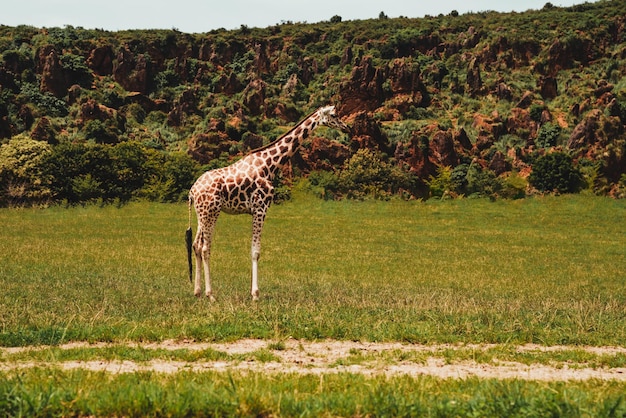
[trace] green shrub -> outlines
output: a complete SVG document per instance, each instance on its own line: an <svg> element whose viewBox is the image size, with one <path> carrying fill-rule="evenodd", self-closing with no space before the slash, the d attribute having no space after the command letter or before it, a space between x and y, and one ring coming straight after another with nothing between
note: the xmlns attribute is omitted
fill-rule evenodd
<svg viewBox="0 0 626 418"><path fill-rule="evenodd" d="M143 186L148 175L147 164L147 156L146 149L140 144L136 142L123 142L109 148L112 165L113 176L110 191L109 189L110 198L118 199L122 201L127 201L134 197Z"/></svg>
<svg viewBox="0 0 626 418"><path fill-rule="evenodd" d="M39 109L42 114L53 117L64 117L68 115L68 111L67 104L62 100L49 93L42 93L37 86L31 83L22 83L20 94L29 102L35 105Z"/></svg>
<svg viewBox="0 0 626 418"><path fill-rule="evenodd" d="M7 143L0 146L0 206L9 206L41 203L49 200L52 194L46 183L46 176L43 167L43 162L51 150L50 145L45 142L33 140L23 134L13 138Z"/></svg>
<svg viewBox="0 0 626 418"><path fill-rule="evenodd" d="M71 79L75 83L86 88L90 88L93 81L93 76L83 57L79 55L69 54L64 54L59 57L61 65L67 74L67 77Z"/></svg>
<svg viewBox="0 0 626 418"><path fill-rule="evenodd" d="M339 191L345 194L348 198L361 199L367 196L382 199L386 199L402 190L411 191L413 188L413 179L411 174L404 172L401 168L383 160L381 154L368 149L360 149L346 162L339 175L338 187Z"/></svg>
<svg viewBox="0 0 626 418"><path fill-rule="evenodd" d="M536 122L540 122L542 114L545 109L545 105L541 104L532 104L529 109L529 113L532 120Z"/></svg>
<svg viewBox="0 0 626 418"><path fill-rule="evenodd" d="M480 197L497 197L503 186L501 180L490 170L484 169L478 164L473 163L469 164L460 164L453 169L450 167L438 167L436 177L431 176L429 183L430 192L431 196L438 197L444 197L462 195Z"/></svg>
<svg viewBox="0 0 626 418"><path fill-rule="evenodd" d="M626 174L622 174L616 188L615 195L616 198L626 198Z"/></svg>
<svg viewBox="0 0 626 418"><path fill-rule="evenodd" d="M339 176L333 172L325 171L316 171L309 174L308 180L312 191L318 196L326 200L334 199L337 195L339 190Z"/></svg>
<svg viewBox="0 0 626 418"><path fill-rule="evenodd" d="M537 147L544 148L548 148L556 146L558 144L558 140L561 133L561 128L557 125L551 123L547 123L542 125L538 132L536 142Z"/></svg>
<svg viewBox="0 0 626 418"><path fill-rule="evenodd" d="M169 153L153 150L147 151L147 159L146 166L148 174L145 184L140 193L141 197L144 197L150 200L162 202L176 202L183 201L187 199L188 192L191 186L200 173L200 167L193 159L186 154L181 152Z"/></svg>
<svg viewBox="0 0 626 418"><path fill-rule="evenodd" d="M460 194L466 194L467 190L468 182L467 175L470 165L468 164L460 164L453 168L450 174L450 178L451 184L450 183L451 191Z"/></svg>
<svg viewBox="0 0 626 418"><path fill-rule="evenodd" d="M118 142L120 133L119 130L112 119L109 119L104 122L96 119L87 122L83 129L86 139L91 140L97 143L106 144L113 144Z"/></svg>
<svg viewBox="0 0 626 418"><path fill-rule="evenodd" d="M467 186L466 191L468 196L476 196L493 198L498 196L502 188L501 180L496 176L494 172L488 169L484 169L478 164L469 164L467 175Z"/></svg>
<svg viewBox="0 0 626 418"><path fill-rule="evenodd" d="M520 199L526 197L526 190L528 185L528 181L517 173L516 172L512 172L502 180L502 190L500 191L500 195L505 198L514 199Z"/></svg>
<svg viewBox="0 0 626 418"><path fill-rule="evenodd" d="M432 197L439 197L441 198L449 196L451 192L455 192L455 184L452 178L452 168L448 166L441 166L437 168L437 172L436 176L430 176L428 183L431 198Z"/></svg>
<svg viewBox="0 0 626 418"><path fill-rule="evenodd" d="M578 191L582 184L582 176L579 170L574 166L572 158L564 152L552 152L537 158L533 166L529 181L531 185L541 192L547 192L572 193Z"/></svg>
<svg viewBox="0 0 626 418"><path fill-rule="evenodd" d="M27 69L33 65L33 61L31 55L24 50L20 48L21 49L12 49L3 51L0 58L4 63L12 63L17 71L20 72Z"/></svg>
<svg viewBox="0 0 626 418"><path fill-rule="evenodd" d="M73 144L66 143L56 146L45 160L45 169L50 181L50 187L55 198L72 204L98 200L105 202L110 202L114 201L125 202L138 195L145 183L148 176L147 161L147 152L141 144L130 142L126 142L113 146L93 143Z"/></svg>

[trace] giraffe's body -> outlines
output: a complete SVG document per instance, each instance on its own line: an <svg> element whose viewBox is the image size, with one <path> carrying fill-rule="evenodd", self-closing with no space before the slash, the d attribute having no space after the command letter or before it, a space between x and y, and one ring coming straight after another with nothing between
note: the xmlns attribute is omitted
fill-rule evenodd
<svg viewBox="0 0 626 418"><path fill-rule="evenodd" d="M269 145L255 151L229 166L206 172L196 180L189 193L190 215L191 221L191 203L194 205L198 221L198 229L193 245L196 261L196 266L194 292L196 296L201 296L201 276L204 269L206 296L213 300L209 268L210 249L214 228L221 211L233 214L252 214L253 224L251 253L252 261L252 277L251 292L253 299L257 300L259 295L258 282L258 261L260 254L261 233L266 214L273 198L273 179L278 170L285 165L297 150L301 142L320 124L348 131L348 127L336 117L333 106L319 108L284 135ZM192 269L190 256L189 261L191 279ZM188 250L191 254L191 243L189 239Z"/></svg>

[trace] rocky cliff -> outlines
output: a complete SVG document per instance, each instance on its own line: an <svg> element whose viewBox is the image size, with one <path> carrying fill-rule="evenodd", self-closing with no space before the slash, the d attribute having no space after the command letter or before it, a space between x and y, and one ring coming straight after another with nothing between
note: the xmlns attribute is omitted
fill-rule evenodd
<svg viewBox="0 0 626 418"><path fill-rule="evenodd" d="M203 34L187 34L175 31L140 31L110 32L69 27L64 28L0 27L0 140L24 133L45 142L90 141L110 143L134 140L162 150L184 149L201 164L223 163L269 141L320 104L333 103L354 127L354 135L337 142L320 135L305 144L296 162L302 172L337 169L360 148L375 149L417 177L424 185L440 168L475 163L499 176L528 175L537 156L556 151L568 153L586 167L593 167L597 191L616 194L626 172L626 35L625 0L558 8L548 3L541 10L507 14L491 12L419 18L378 19L310 24L288 23L262 29L244 27L236 31L219 30Z"/></svg>

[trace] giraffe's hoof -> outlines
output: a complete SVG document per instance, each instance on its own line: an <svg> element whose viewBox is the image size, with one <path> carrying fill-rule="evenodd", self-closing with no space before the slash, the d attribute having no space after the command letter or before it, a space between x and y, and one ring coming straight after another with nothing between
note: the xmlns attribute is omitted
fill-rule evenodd
<svg viewBox="0 0 626 418"><path fill-rule="evenodd" d="M201 297L202 293L200 288L194 290L194 295L197 297Z"/></svg>
<svg viewBox="0 0 626 418"><path fill-rule="evenodd" d="M252 300L254 301L258 301L260 296L260 293L257 289L256 291L252 293Z"/></svg>
<svg viewBox="0 0 626 418"><path fill-rule="evenodd" d="M212 294L213 293L208 292L207 291L206 296L209 300L211 302L215 302L216 299L215 298Z"/></svg>

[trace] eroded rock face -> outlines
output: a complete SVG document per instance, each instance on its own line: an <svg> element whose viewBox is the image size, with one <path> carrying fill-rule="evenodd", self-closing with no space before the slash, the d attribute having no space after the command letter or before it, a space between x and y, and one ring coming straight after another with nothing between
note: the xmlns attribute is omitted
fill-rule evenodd
<svg viewBox="0 0 626 418"><path fill-rule="evenodd" d="M111 46L109 45L105 45L93 49L90 54L87 60L87 66L91 69L97 74L102 76L111 75L113 71L113 63L115 55Z"/></svg>
<svg viewBox="0 0 626 418"><path fill-rule="evenodd" d="M349 79L341 85L340 90L341 102L339 111L343 114L350 114L359 111L371 111L379 107L384 99L384 95L382 85L386 78L384 73L378 68L374 66L371 57L363 57L359 65L353 68Z"/></svg>
<svg viewBox="0 0 626 418"><path fill-rule="evenodd" d="M405 157L401 160L409 165L411 172L421 179L427 179L436 173L437 166L430 157L429 137L419 134L412 137L405 150L403 153Z"/></svg>
<svg viewBox="0 0 626 418"><path fill-rule="evenodd" d="M559 70L573 68L574 65L586 65L592 60L596 58L598 54L597 47L591 39L579 37L573 37L566 42L557 38L549 48L548 53L548 74L552 76L557 74Z"/></svg>
<svg viewBox="0 0 626 418"><path fill-rule="evenodd" d="M558 94L558 88L557 81L555 77L542 77L539 82L540 92L541 96L545 99L554 99Z"/></svg>
<svg viewBox="0 0 626 418"><path fill-rule="evenodd" d="M231 145L229 138L225 133L217 132L208 132L193 135L188 142L189 151L188 151L191 156L202 164L206 164L215 159L219 158L221 154L229 152Z"/></svg>
<svg viewBox="0 0 626 418"><path fill-rule="evenodd" d="M31 138L37 140L46 142L53 145L57 144L56 134L49 119L45 117L40 118L30 134Z"/></svg>
<svg viewBox="0 0 626 418"><path fill-rule="evenodd" d="M167 122L171 126L181 126L184 116L198 112L198 99L196 89L191 88L184 91L175 101L172 109L168 114Z"/></svg>
<svg viewBox="0 0 626 418"><path fill-rule="evenodd" d="M352 133L351 138L353 151L364 148L374 149L388 154L392 151L387 137L385 135L376 121L366 112L360 112L355 117L352 126Z"/></svg>
<svg viewBox="0 0 626 418"><path fill-rule="evenodd" d="M571 149L578 149L585 146L594 145L598 139L596 133L599 121L602 114L602 111L598 109L594 109L588 113L578 125L573 130L567 143L567 147Z"/></svg>
<svg viewBox="0 0 626 418"><path fill-rule="evenodd" d="M388 66L374 67L371 57L365 55L357 66L353 68L350 78L341 85L340 90L341 97L339 111L343 114L351 114L363 111L373 111L379 107L388 99L395 96L400 98L399 103L406 102L410 105L421 107L429 104L429 98L427 90L423 83L419 66L410 59L395 59Z"/></svg>
<svg viewBox="0 0 626 418"><path fill-rule="evenodd" d="M146 95L148 91L149 71L149 67L148 62L144 54L134 54L127 45L119 51L116 58L116 62L113 68L113 74L114 78L125 90L130 91L139 92Z"/></svg>
<svg viewBox="0 0 626 418"><path fill-rule="evenodd" d="M89 99L84 103L82 105L80 111L80 116L83 124L88 121L95 120L105 121L116 117L117 113L114 109L105 106L98 103L93 99Z"/></svg>
<svg viewBox="0 0 626 418"><path fill-rule="evenodd" d="M610 182L618 182L621 176L626 173L626 143L624 123L619 116L608 115L599 109L593 109L586 114L573 130L567 142L567 147L579 156L602 162L601 167L601 172Z"/></svg>
<svg viewBox="0 0 626 418"><path fill-rule="evenodd" d="M41 92L48 92L57 97L63 97L67 94L68 84L56 50L53 46L49 45L40 49L38 54L40 62L42 66L40 88Z"/></svg>
<svg viewBox="0 0 626 418"><path fill-rule="evenodd" d="M452 133L450 130L446 131L439 130L433 135L430 144L430 153L434 158L436 163L441 166L446 166L453 167L459 164L458 154L456 152Z"/></svg>
<svg viewBox="0 0 626 418"><path fill-rule="evenodd" d="M263 80L259 79L255 79L250 82L243 92L244 97L243 99L243 103L249 110L251 115L259 115L263 113L263 109L265 101L266 90L267 84Z"/></svg>
<svg viewBox="0 0 626 418"><path fill-rule="evenodd" d="M294 158L294 165L304 172L309 172L321 170L332 170L336 167L341 167L350 156L351 152L348 147L335 141L330 140L326 138L316 136L311 139L310 145L301 147L298 153Z"/></svg>
<svg viewBox="0 0 626 418"><path fill-rule="evenodd" d="M470 61L467 72L467 76L466 81L468 85L468 89L471 96L475 96L481 93L483 86L480 70L480 64L479 59L475 58Z"/></svg>

